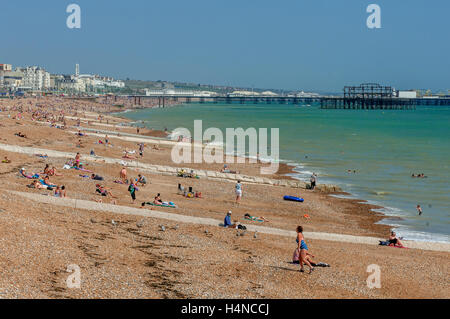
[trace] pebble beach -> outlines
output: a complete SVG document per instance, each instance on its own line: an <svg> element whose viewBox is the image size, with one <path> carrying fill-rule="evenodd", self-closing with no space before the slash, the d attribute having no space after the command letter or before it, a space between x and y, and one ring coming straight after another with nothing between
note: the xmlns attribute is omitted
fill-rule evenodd
<svg viewBox="0 0 450 319"><path fill-rule="evenodd" d="M390 226L377 224L384 216L371 210L378 207L356 200L330 196L342 192L331 185L320 185L313 191L289 177L290 167L283 164L277 174L260 176L261 162L230 165L240 174L219 174L223 164L176 164L171 159L172 141L166 140L167 132L141 128L139 134L126 119L110 115L120 110L113 106L92 101L52 97L42 98L0 99L0 159L9 159L0 165L0 176L3 186L0 190L0 298L276 298L448 298L450 290L448 279L450 274L450 243L404 241L404 249L377 245L389 236ZM308 246L316 261L328 263L330 267L316 269L312 274L298 272L299 266L292 263L296 225L303 225ZM65 186L67 198L56 198L51 190L27 188L31 181L20 174L22 168L29 174L41 174L46 164L56 168L57 174L49 178L52 183ZM115 183L123 166L132 180L140 174L146 177L148 184L138 188L136 202L132 202L126 184ZM369 288L367 266L377 264L381 271L381 288ZM80 267L81 288L69 288L66 282L71 273L67 269L71 264ZM176 207L141 207L141 203L151 201L159 192L164 200L175 203ZM228 211L232 211L232 220L246 226L248 230L228 229L219 226ZM62 168L76 153L80 153L85 171ZM177 192L178 183L202 193L202 198L187 198ZM235 203L234 183L243 176L243 195L240 205ZM181 178L175 173L182 168L197 171L200 178ZM97 182L107 187L115 198L101 196L95 191ZM305 198L303 203L283 201L284 194ZM244 218L245 214L265 218L267 222L250 221ZM91 172L104 177L102 182L89 179ZM144 156L139 156L138 143L145 143ZM123 158L125 150L129 152L131 158Z"/></svg>

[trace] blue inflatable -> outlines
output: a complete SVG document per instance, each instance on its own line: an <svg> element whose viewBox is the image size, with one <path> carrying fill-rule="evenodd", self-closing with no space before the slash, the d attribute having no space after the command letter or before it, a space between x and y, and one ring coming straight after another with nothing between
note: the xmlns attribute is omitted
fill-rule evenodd
<svg viewBox="0 0 450 319"><path fill-rule="evenodd" d="M304 199L302 198L300 198L292 196L284 196L284 200L291 201L300 202L304 202Z"/></svg>

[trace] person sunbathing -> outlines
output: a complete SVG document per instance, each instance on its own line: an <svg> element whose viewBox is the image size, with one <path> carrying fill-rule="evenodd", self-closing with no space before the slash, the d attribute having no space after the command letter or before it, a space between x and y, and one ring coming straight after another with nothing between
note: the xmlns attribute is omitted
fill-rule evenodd
<svg viewBox="0 0 450 319"><path fill-rule="evenodd" d="M110 191L105 187L103 185L97 184L96 187L96 192L100 194L102 196L107 197L105 196L109 195L113 198L118 198L114 196L111 191Z"/></svg>
<svg viewBox="0 0 450 319"><path fill-rule="evenodd" d="M125 150L123 157L121 158L130 159L135 159L135 157L133 156L128 155L128 154Z"/></svg>
<svg viewBox="0 0 450 319"><path fill-rule="evenodd" d="M50 176L64 176L61 174L57 173L56 168L53 166L50 170L49 168L47 175Z"/></svg>
<svg viewBox="0 0 450 319"><path fill-rule="evenodd" d="M224 167L222 168L220 172L223 173L239 174L239 171L232 170L228 168L228 165L224 164Z"/></svg>
<svg viewBox="0 0 450 319"><path fill-rule="evenodd" d="M100 176L93 173L92 175L91 173L91 179L94 180L103 181L104 179L104 178Z"/></svg>
<svg viewBox="0 0 450 319"><path fill-rule="evenodd" d="M10 161L7 156L5 156L3 161L1 162L4 163L11 163L11 159Z"/></svg>
<svg viewBox="0 0 450 319"><path fill-rule="evenodd" d="M160 197L160 193L158 193L157 196L155 196L153 203L157 205L162 205L163 203L163 202Z"/></svg>
<svg viewBox="0 0 450 319"><path fill-rule="evenodd" d="M21 133L22 132L15 133L16 136L23 138L27 138L27 136L26 135Z"/></svg>
<svg viewBox="0 0 450 319"><path fill-rule="evenodd" d="M44 174L48 175L49 173L50 168L49 164L46 164L45 169L44 167L43 174Z"/></svg>
<svg viewBox="0 0 450 319"><path fill-rule="evenodd" d="M42 185L42 184L37 181L39 180L32 180L34 181L30 184L26 186L30 188L41 189L48 189L48 186L44 185Z"/></svg>
<svg viewBox="0 0 450 319"><path fill-rule="evenodd" d="M403 247L403 245L399 239L397 237L395 232L393 231L392 231L390 236L388 240L389 244L389 246Z"/></svg>
<svg viewBox="0 0 450 319"><path fill-rule="evenodd" d="M57 185L50 182L48 174L47 176L45 176L43 181L45 185L52 187L56 187Z"/></svg>
<svg viewBox="0 0 450 319"><path fill-rule="evenodd" d="M249 220L263 222L270 222L266 218L262 216L260 217L251 216L250 214L246 213L244 216L244 218Z"/></svg>

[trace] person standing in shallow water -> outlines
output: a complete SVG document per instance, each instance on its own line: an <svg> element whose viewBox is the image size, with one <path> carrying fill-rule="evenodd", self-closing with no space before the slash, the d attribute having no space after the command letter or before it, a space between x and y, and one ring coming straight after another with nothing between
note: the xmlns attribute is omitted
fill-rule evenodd
<svg viewBox="0 0 450 319"><path fill-rule="evenodd" d="M314 173L313 173L310 178L311 188L311 190L314 190L316 185L317 177L318 176Z"/></svg>
<svg viewBox="0 0 450 319"><path fill-rule="evenodd" d="M419 214L419 216L421 216L423 212L421 206L419 205L418 204L416 208Z"/></svg>

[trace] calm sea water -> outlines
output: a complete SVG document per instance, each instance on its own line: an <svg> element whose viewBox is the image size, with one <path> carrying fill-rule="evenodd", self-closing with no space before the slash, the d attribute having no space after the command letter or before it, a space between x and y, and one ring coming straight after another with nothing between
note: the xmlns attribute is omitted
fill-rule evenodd
<svg viewBox="0 0 450 319"><path fill-rule="evenodd" d="M225 128L251 127L280 128L280 158L296 166L296 177L302 179L308 178L313 171L319 175L319 182L337 184L354 197L383 206L382 212L389 216L381 222L395 227L399 235L409 239L450 242L450 189L449 185L450 171L450 107L418 106L415 111L320 110L317 106L269 105L247 105L191 104L183 106L161 109L148 109L125 113L128 118L138 121L143 121L146 126L157 129L184 127L193 131L194 120L203 120L203 128L214 127L221 128L225 134ZM411 177L411 173L424 173L428 178L420 179ZM421 205L424 213L419 217L416 208L417 203Z"/></svg>

